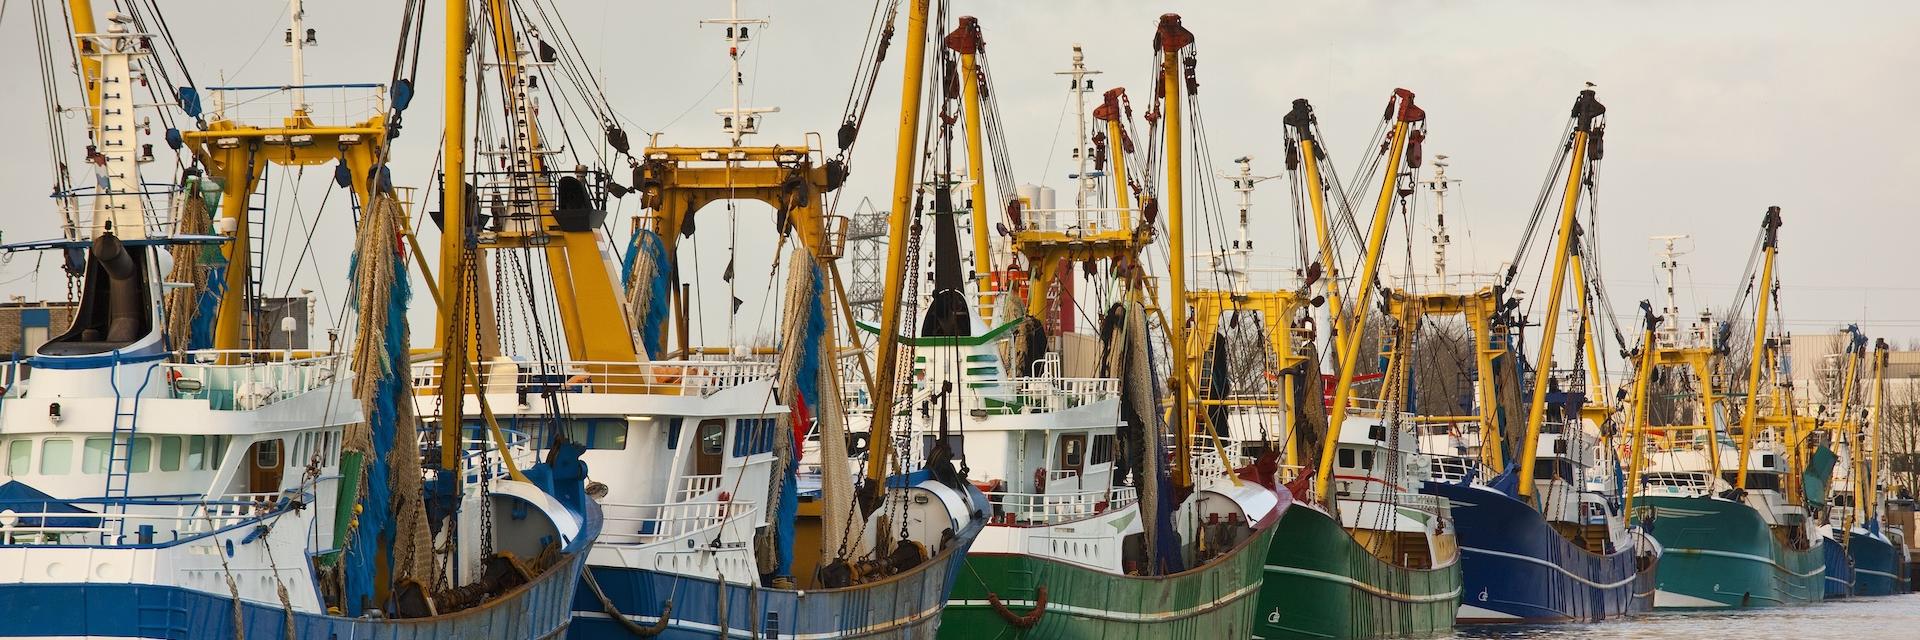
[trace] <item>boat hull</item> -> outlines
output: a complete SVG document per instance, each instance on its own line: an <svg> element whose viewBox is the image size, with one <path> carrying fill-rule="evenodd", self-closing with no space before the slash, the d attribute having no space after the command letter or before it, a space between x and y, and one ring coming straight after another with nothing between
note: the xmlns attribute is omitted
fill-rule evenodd
<svg viewBox="0 0 1920 640"><path fill-rule="evenodd" d="M1319 510L1298 504L1285 512L1275 527L1275 542L1268 551L1254 628L1255 638L1359 638L1432 634L1452 628L1461 593L1461 570L1456 561L1428 570L1407 569L1381 560L1362 547L1334 518Z"/></svg>
<svg viewBox="0 0 1920 640"><path fill-rule="evenodd" d="M1657 557L1649 557L1644 566L1634 548L1597 555L1556 532L1538 510L1510 496L1483 487L1429 482L1421 492L1450 500L1456 537L1461 550L1462 600L1457 623L1538 623L1593 622L1652 610Z"/></svg>
<svg viewBox="0 0 1920 640"><path fill-rule="evenodd" d="M617 612L635 624L652 628L666 612L668 622L656 638L683 639L729 637L769 638L866 638L933 639L940 624L941 609L966 558L966 552L984 524L978 519L932 559L906 572L875 582L842 589L798 590L766 588L666 572L614 566L590 566L588 570ZM634 637L602 604L590 587L582 587L573 598L574 622L566 637L574 640L623 639ZM671 611L662 611L665 603L671 603Z"/></svg>
<svg viewBox="0 0 1920 640"><path fill-rule="evenodd" d="M1907 583L1902 574L1904 568L1897 551L1888 541L1856 531L1852 533L1847 549L1853 560L1855 572L1854 594L1860 596L1882 596L1907 592Z"/></svg>
<svg viewBox="0 0 1920 640"><path fill-rule="evenodd" d="M1746 504L1708 497L1648 496L1636 499L1636 521L1652 516L1651 532L1665 549L1658 570L1658 591L1655 604L1657 609L1720 609L1810 604L1822 600L1825 592L1825 543L1809 549L1791 549L1780 543L1756 510Z"/></svg>
<svg viewBox="0 0 1920 640"><path fill-rule="evenodd" d="M1825 541L1825 549L1823 555L1825 565L1824 588L1824 598L1830 600L1847 598L1855 594L1856 578L1853 563L1849 560L1847 548L1829 536Z"/></svg>
<svg viewBox="0 0 1920 640"><path fill-rule="evenodd" d="M1261 582L1261 563L1274 537L1275 526L1262 527L1228 554L1204 565L1178 574L1154 578L1118 575L1035 555L1007 553L976 553L967 558L968 569L956 585L942 617L940 638L951 640L975 638L1090 639L1139 640L1158 638L1247 638ZM991 605L989 594L999 598L1009 614L1028 615L1038 607L1038 590L1046 589L1045 607L1030 626L1020 627Z"/></svg>
<svg viewBox="0 0 1920 640"><path fill-rule="evenodd" d="M572 621L569 607L586 561L586 548L601 527L598 507L590 507L581 533L568 547L563 560L520 588L473 608L430 618L389 620L342 617L290 611L280 605L243 600L238 603L229 594L168 585L118 583L0 584L0 637L57 638L135 638L155 640L199 640L207 638L293 638L299 640L415 640L427 638L490 638L544 640L563 637Z"/></svg>

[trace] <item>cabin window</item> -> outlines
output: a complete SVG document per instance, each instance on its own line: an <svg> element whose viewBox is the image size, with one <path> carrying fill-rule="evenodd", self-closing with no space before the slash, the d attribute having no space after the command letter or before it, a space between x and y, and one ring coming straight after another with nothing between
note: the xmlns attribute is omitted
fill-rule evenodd
<svg viewBox="0 0 1920 640"><path fill-rule="evenodd" d="M772 418L759 418L755 419L735 419L735 435L733 445L733 457L740 458L756 454L772 452L773 448L774 429L777 421Z"/></svg>
<svg viewBox="0 0 1920 640"><path fill-rule="evenodd" d="M949 434L945 440L952 459L957 460L965 458L964 436L959 434ZM922 451L923 455L930 457L938 441L937 436L928 435L921 438Z"/></svg>
<svg viewBox="0 0 1920 640"><path fill-rule="evenodd" d="M1086 436L1082 434L1061 436L1058 464L1060 469L1078 471L1084 468L1086 453Z"/></svg>
<svg viewBox="0 0 1920 640"><path fill-rule="evenodd" d="M180 457L182 450L182 438L178 436L161 436L160 441L160 452L159 469L164 472L178 471L180 467Z"/></svg>
<svg viewBox="0 0 1920 640"><path fill-rule="evenodd" d="M700 454L716 456L720 455L724 447L725 430L723 421L715 420L709 420L700 424L699 438Z"/></svg>
<svg viewBox="0 0 1920 640"><path fill-rule="evenodd" d="M1094 435L1092 442L1089 457L1089 464L1097 465L1109 463L1114 459L1114 453L1115 435Z"/></svg>
<svg viewBox="0 0 1920 640"><path fill-rule="evenodd" d="M189 437L185 465L188 470L203 470L208 469L206 451L206 436L195 435Z"/></svg>
<svg viewBox="0 0 1920 640"><path fill-rule="evenodd" d="M1360 456L1361 468L1365 470L1370 471L1374 469L1376 452L1372 449L1360 450Z"/></svg>
<svg viewBox="0 0 1920 640"><path fill-rule="evenodd" d="M218 470L222 466L226 452L228 436L210 436L208 441L210 450L209 453L212 469Z"/></svg>
<svg viewBox="0 0 1920 640"><path fill-rule="evenodd" d="M622 450L626 448L628 425L624 419L582 419L574 420L569 423L567 436L570 441L580 444L590 449L613 450Z"/></svg>
<svg viewBox="0 0 1920 640"><path fill-rule="evenodd" d="M683 422L683 418L679 417L674 417L668 420L668 428L666 432L666 448L669 450L676 450L679 444Z"/></svg>
<svg viewBox="0 0 1920 640"><path fill-rule="evenodd" d="M278 439L271 439L260 441L255 449L255 465L262 468L278 468L281 458L280 449L282 441Z"/></svg>
<svg viewBox="0 0 1920 640"><path fill-rule="evenodd" d="M1350 448L1340 448L1338 451L1338 456L1337 460L1338 466L1346 468L1355 468L1355 451Z"/></svg>
<svg viewBox="0 0 1920 640"><path fill-rule="evenodd" d="M17 476L31 473L31 454L34 440L28 439L15 439L10 442L8 448L8 458L7 473L12 476Z"/></svg>
<svg viewBox="0 0 1920 640"><path fill-rule="evenodd" d="M89 474L96 474L106 472L111 454L111 442L109 438L103 437L93 437L84 439L84 445L82 461L82 473Z"/></svg>
<svg viewBox="0 0 1920 640"><path fill-rule="evenodd" d="M151 437L137 437L133 440L128 470L132 473L144 473L150 471L153 440Z"/></svg>
<svg viewBox="0 0 1920 640"><path fill-rule="evenodd" d="M42 450L40 469L41 475L63 475L69 473L72 465L73 449L73 440L65 438L50 438L45 441Z"/></svg>

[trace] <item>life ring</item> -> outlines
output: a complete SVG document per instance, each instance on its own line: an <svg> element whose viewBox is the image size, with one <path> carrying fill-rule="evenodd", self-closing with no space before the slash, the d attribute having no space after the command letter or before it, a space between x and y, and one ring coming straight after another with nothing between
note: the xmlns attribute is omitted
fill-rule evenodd
<svg viewBox="0 0 1920 640"><path fill-rule="evenodd" d="M1027 629L1036 625L1046 611L1047 603L1047 588L1043 585L1036 588L1035 595L1035 606L1023 615L1015 614L998 598L997 594L990 591L987 595L989 603L997 614L1010 625L1022 629Z"/></svg>
<svg viewBox="0 0 1920 640"><path fill-rule="evenodd" d="M1045 493L1047 476L1046 469L1043 467L1034 469L1034 477L1035 493Z"/></svg>
<svg viewBox="0 0 1920 640"><path fill-rule="evenodd" d="M860 455L868 452L870 448L870 435L865 432L855 432L847 434L847 451L848 455Z"/></svg>

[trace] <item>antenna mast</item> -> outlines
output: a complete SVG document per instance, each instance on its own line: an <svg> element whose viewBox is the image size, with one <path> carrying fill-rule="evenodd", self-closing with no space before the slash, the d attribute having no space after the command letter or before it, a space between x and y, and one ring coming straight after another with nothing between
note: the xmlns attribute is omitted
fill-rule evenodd
<svg viewBox="0 0 1920 640"><path fill-rule="evenodd" d="M1238 220L1238 236L1228 251L1211 257L1216 261L1215 269L1228 277L1234 293L1243 294L1250 292L1250 282L1252 243L1248 230L1253 193L1257 184L1280 176L1254 176L1251 170L1251 156L1243 156L1232 161L1240 168L1234 173L1221 172L1218 176L1229 180L1233 190L1239 193Z"/></svg>
<svg viewBox="0 0 1920 640"><path fill-rule="evenodd" d="M1662 314L1669 319L1660 330L1661 338L1670 345L1678 346L1680 335L1678 318L1679 314L1676 292L1676 274L1680 264L1677 258L1692 249L1678 249L1678 243L1683 240L1691 240L1691 235L1661 235L1651 236L1652 240L1665 244L1659 253L1662 259L1659 266L1665 273L1665 283L1666 305L1662 310Z"/></svg>
<svg viewBox="0 0 1920 640"><path fill-rule="evenodd" d="M1431 179L1420 183L1434 195L1436 207L1436 224L1432 239L1434 255L1435 274L1438 280L1438 286L1443 293L1447 288L1447 257L1450 238L1446 225L1446 197L1452 185L1461 181L1447 178L1446 173L1448 155L1440 154L1435 156L1434 171Z"/></svg>
<svg viewBox="0 0 1920 640"><path fill-rule="evenodd" d="M730 0L730 17L702 20L701 24L716 24L725 25L725 33L732 76L731 108L717 109L716 113L722 116L722 129L729 135L732 146L740 146L745 135L757 133L760 114L779 112L778 107L743 107L741 100L741 89L744 84L744 77L740 64L742 44L750 41L750 27L765 27L769 22L764 19L741 19L738 13L738 0Z"/></svg>
<svg viewBox="0 0 1920 640"><path fill-rule="evenodd" d="M1058 72L1054 74L1070 76L1070 90L1074 95L1076 118L1076 145L1074 155L1077 162L1076 171L1073 176L1077 183L1075 199L1076 210L1084 210L1087 206L1090 193L1098 188L1098 183L1094 176L1088 175L1088 162L1090 151L1088 144L1088 124L1085 95L1093 90L1092 83L1086 76L1101 74L1099 70L1089 70L1085 67L1082 46L1078 42L1072 45L1072 66L1070 70Z"/></svg>
<svg viewBox="0 0 1920 640"><path fill-rule="evenodd" d="M306 115L309 111L304 92L306 81L303 52L306 46L317 44L313 32L304 27L304 15L303 0L289 0L290 24L285 36L285 43L290 49L291 82L290 91L292 112L298 117Z"/></svg>

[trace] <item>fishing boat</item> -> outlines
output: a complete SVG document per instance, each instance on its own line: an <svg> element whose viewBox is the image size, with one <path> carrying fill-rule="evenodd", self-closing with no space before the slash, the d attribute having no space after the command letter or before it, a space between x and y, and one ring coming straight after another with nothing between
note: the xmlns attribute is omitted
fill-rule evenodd
<svg viewBox="0 0 1920 640"><path fill-rule="evenodd" d="M1546 232L1559 235L1546 260L1552 272L1539 338L1539 358L1530 371L1553 373L1563 293L1571 287L1579 312L1572 342L1577 356L1571 372L1528 375L1521 369L1502 377L1495 367L1520 367L1511 328L1526 324L1511 317L1519 305L1505 298L1519 270L1509 270L1506 280L1479 287L1473 294L1453 295L1444 290L1431 293L1388 291L1390 312L1403 323L1416 322L1438 310L1465 315L1472 334L1483 409L1470 415L1422 417L1420 421L1458 430L1457 420L1472 423L1481 448L1471 458L1458 451L1440 453L1466 472L1456 480L1427 482L1420 491L1449 500L1461 551L1464 594L1458 618L1460 623L1538 623L1591 622L1651 610L1658 545L1628 522L1620 500L1623 488L1614 481L1619 471L1610 441L1612 413L1598 356L1599 320L1587 307L1600 276L1582 256L1595 245L1575 230L1584 194L1597 189L1594 167L1600 162L1605 109L1588 89L1577 98L1556 175L1566 172L1558 219ZM1525 412L1502 405L1502 381L1509 390L1528 378L1533 379ZM1539 220L1547 201L1543 199L1533 219Z"/></svg>
<svg viewBox="0 0 1920 640"><path fill-rule="evenodd" d="M206 110L183 67L156 4L130 3L98 29L89 2L73 2L73 39L88 115L88 187L71 188L63 166L56 199L67 219L61 239L10 246L6 250L59 250L69 261L80 295L72 326L24 359L6 363L0 429L9 457L0 496L0 565L10 568L0 587L0 636L165 638L554 637L569 624L567 606L600 522L598 509L579 500L580 476L562 459L529 467L534 483L506 477L496 456L472 454L424 471L405 371L409 264L401 252L405 207L385 173L389 128L405 100L386 101L385 85L309 85L299 60L303 39L292 39L294 80L269 88L208 87L214 106ZM249 203L266 168L331 164L360 207L353 262L355 324L340 342L346 351L269 348L260 297L265 247L258 222L271 211ZM349 120L308 95L361 89ZM179 175L148 183L149 163L170 152ZM167 153L141 140L155 119L166 125ZM459 510L430 523L430 500ZM291 1L291 33L302 32L303 7ZM241 105L277 107L262 120ZM184 117L200 125L182 132Z"/></svg>
<svg viewBox="0 0 1920 640"><path fill-rule="evenodd" d="M1307 270L1309 286L1322 281L1329 313L1331 351L1339 371L1327 405L1317 355L1307 352L1304 375L1295 376L1287 411L1289 464L1305 467L1289 485L1299 501L1282 515L1267 560L1253 636L1261 638L1334 637L1349 638L1431 634L1452 628L1462 592L1460 555L1447 499L1417 493L1433 470L1418 448L1419 432L1412 415L1404 410L1407 357L1391 358L1372 398L1360 398L1355 385L1362 334L1368 331L1363 310L1370 309L1392 213L1404 203L1397 195L1403 188L1411 192L1412 172L1422 164L1420 142L1425 136L1425 114L1410 91L1397 88L1388 103L1379 139L1368 147L1383 149L1374 166L1381 172L1377 201L1365 241L1363 265L1344 297L1331 214L1350 216L1343 194L1335 197L1338 209L1328 212L1324 140L1310 104L1302 98L1285 118L1288 167L1309 197L1318 239L1319 257ZM1412 324L1396 323L1391 339L1404 343Z"/></svg>
<svg viewBox="0 0 1920 640"><path fill-rule="evenodd" d="M1165 117L1166 167L1146 166L1134 148L1131 109L1118 87L1103 95L1090 136L1083 94L1092 90L1078 49L1069 76L1079 102L1076 202L1068 209L1018 199L1004 185L992 201L987 194L984 140L999 140L988 97L984 39L977 21L963 17L942 43L960 62L960 96L943 91L941 110L957 100L965 114L975 266L981 273L1018 273L1018 289L978 279L972 300L965 296L952 182L932 184L933 288L914 347L911 432L941 455L953 455L971 481L985 488L992 507L989 524L969 552L942 617L942 638L1154 638L1178 635L1246 636L1273 523L1290 501L1269 479L1237 474L1232 455L1199 443L1219 440L1195 436L1198 405L1185 393L1163 398L1159 389L1193 389L1182 330L1152 336L1146 315L1148 275L1135 265L1155 239L1151 218L1158 202L1166 202L1173 260L1172 299L1184 298L1182 151L1182 96L1192 94L1192 76L1181 57L1194 40L1175 15L1163 16L1155 39L1163 92L1149 108ZM1113 301L1102 314L1096 378L1070 378L1061 371L1067 336L1048 335L1048 327L1069 331L1074 262L1107 270ZM989 224L1003 211L1008 245L1023 264L994 261ZM979 320L996 317L995 299L1005 318L989 329ZM1095 202L1106 176L1109 202ZM1170 381L1155 364L1169 357ZM1167 175L1164 200L1153 188Z"/></svg>
<svg viewBox="0 0 1920 640"><path fill-rule="evenodd" d="M1803 450L1808 423L1795 414L1779 372L1779 342L1768 339L1768 310L1776 303L1773 268L1781 211L1775 206L1764 215L1759 246L1759 271L1741 279L1758 279L1754 318L1746 385L1733 396L1727 389L1726 361L1733 359L1729 324L1712 326L1713 344L1689 346L1649 339L1636 357L1636 367L1628 510L1666 549L1657 572L1656 609L1722 609L1807 604L1824 599L1826 545L1807 509L1812 495L1824 495L1824 476L1807 483L1800 474L1819 467L1822 453ZM1664 369L1668 380L1687 379L1691 385L1660 425L1651 425L1649 378ZM1743 295L1726 317L1734 317L1749 297ZM1655 322L1648 307L1649 336ZM1729 397L1745 396L1737 406Z"/></svg>
<svg viewBox="0 0 1920 640"><path fill-rule="evenodd" d="M841 344L852 331L839 322L838 267L846 219L830 214L826 196L840 185L850 135L834 159L814 135L804 144L750 145L771 108L746 105L740 87L716 114L727 141L710 147L630 141L582 61L558 7L492 1L474 19L473 47L450 50L444 192L469 194L443 201L439 287L452 329L439 335L434 357L413 368L422 387L479 389L461 406L422 393L419 407L501 441L524 442L547 457L576 446L591 471L589 497L604 511L606 526L591 546L567 637L931 638L961 558L985 521L986 505L978 490L927 471L880 465L857 486L847 467L834 465L805 487L798 476L798 444L813 436L831 457L848 458L843 395L873 396L872 390L842 389ZM732 247L720 282L701 278L697 254L683 262L680 247L709 203L766 202L776 214L771 227L785 251L756 256ZM695 343L705 332L695 287L735 294L733 272L761 259L769 272L785 272L772 344L753 346L739 339L732 313L711 323L728 331L724 345ZM736 78L765 20L740 16L737 5L728 16L704 22L719 29ZM624 221L609 220L623 199L637 200L640 212ZM893 440L880 431L872 455L891 463ZM458 43L468 16L453 15L449 40ZM486 69L481 77L465 78L463 68Z"/></svg>
<svg viewBox="0 0 1920 640"><path fill-rule="evenodd" d="M1870 386L1872 396L1864 408L1865 416L1851 410L1854 380L1844 381L1839 416L1831 430L1842 451L1844 475L1835 481L1832 503L1825 526L1828 598L1891 595L1910 591L1903 565L1901 531L1885 527L1885 511L1879 478L1882 468L1879 434L1888 350L1884 338L1876 341L1871 354L1871 383L1856 377ZM1848 326L1846 351L1848 378L1860 371L1860 361L1865 357L1866 339L1856 326ZM1836 565L1844 571L1845 580L1835 580Z"/></svg>

